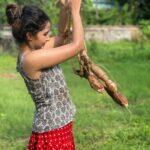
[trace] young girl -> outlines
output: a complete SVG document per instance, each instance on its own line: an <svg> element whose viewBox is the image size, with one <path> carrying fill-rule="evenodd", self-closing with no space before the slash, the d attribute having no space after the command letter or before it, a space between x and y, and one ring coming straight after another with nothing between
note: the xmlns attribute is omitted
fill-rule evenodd
<svg viewBox="0 0 150 150"><path fill-rule="evenodd" d="M72 131L73 119L75 115L76 110L75 106L72 101L63 75L59 63L63 62L79 53L84 47L84 33L80 16L80 12L81 0L72 0L64 5L62 3L61 18L62 24L59 25L59 32L58 36L54 37L49 37L48 33L49 33L51 24L50 20L46 14L42 10L35 6L24 6L22 9L18 6L14 4L8 5L6 9L6 13L8 21L12 28L13 35L17 42L19 46L19 51L17 65L17 71L19 71L24 80L29 93L31 96L35 104L35 111L32 128L32 132L27 149L30 150L74 150L75 148L73 135ZM71 10L73 25L73 29L72 42L68 44L64 45L63 44L65 29L67 25L65 21L67 17L66 8Z"/></svg>

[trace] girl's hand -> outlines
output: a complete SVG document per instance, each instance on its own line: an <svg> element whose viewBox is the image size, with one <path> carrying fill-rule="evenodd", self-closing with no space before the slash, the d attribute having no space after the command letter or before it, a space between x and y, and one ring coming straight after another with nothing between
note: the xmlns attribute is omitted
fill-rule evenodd
<svg viewBox="0 0 150 150"><path fill-rule="evenodd" d="M69 0L69 4L72 11L73 12L80 12L81 2L83 0Z"/></svg>
<svg viewBox="0 0 150 150"><path fill-rule="evenodd" d="M70 0L60 0L61 4L64 8L69 8Z"/></svg>

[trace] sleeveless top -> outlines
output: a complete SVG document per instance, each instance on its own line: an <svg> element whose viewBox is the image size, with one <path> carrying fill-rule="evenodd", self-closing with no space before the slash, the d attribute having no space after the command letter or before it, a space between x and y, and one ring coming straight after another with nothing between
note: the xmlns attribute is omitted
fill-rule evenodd
<svg viewBox="0 0 150 150"><path fill-rule="evenodd" d="M35 105L35 111L32 126L32 131L40 133L41 132L45 132L62 127L72 121L73 121L76 112L76 108L72 101L67 85L64 78L63 73L59 65L55 65L51 67L44 69L41 70L42 73L38 79L31 79L24 71L22 66L23 56L22 57L18 55L17 66L16 64L16 69L20 74L24 80L25 84L27 88L28 92L31 96Z"/></svg>

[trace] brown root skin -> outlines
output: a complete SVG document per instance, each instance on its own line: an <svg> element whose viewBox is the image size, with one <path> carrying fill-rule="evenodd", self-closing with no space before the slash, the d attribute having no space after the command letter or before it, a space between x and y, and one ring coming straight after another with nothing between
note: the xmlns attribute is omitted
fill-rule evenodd
<svg viewBox="0 0 150 150"><path fill-rule="evenodd" d="M90 74L92 75L89 75L87 79L88 79L89 82L91 87L95 90L100 93L104 93L104 89L105 91L103 84L99 82L95 75L94 74Z"/></svg>
<svg viewBox="0 0 150 150"><path fill-rule="evenodd" d="M128 101L126 97L121 93L119 92L113 92L109 91L109 90L106 86L105 89L109 96L112 97L113 100L121 106L126 107L127 109L128 105Z"/></svg>
<svg viewBox="0 0 150 150"><path fill-rule="evenodd" d="M107 86L109 90L114 93L117 92L117 87L116 85L113 81L109 80L108 80L104 83L106 84L106 88Z"/></svg>
<svg viewBox="0 0 150 150"><path fill-rule="evenodd" d="M80 66L80 70L76 70L76 74L87 79L89 81L91 88L92 88L96 91L100 93L103 93L104 91L105 90L112 99L121 106L126 107L128 107L128 101L127 99L122 93L118 92L116 84L108 78L104 71L93 63L88 56L86 52L88 51L86 50L85 50L78 54L78 59Z"/></svg>

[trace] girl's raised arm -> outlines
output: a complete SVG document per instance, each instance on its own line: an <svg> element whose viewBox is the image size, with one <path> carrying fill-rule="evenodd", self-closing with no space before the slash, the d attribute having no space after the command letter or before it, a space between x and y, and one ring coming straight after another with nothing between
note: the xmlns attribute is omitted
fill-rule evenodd
<svg viewBox="0 0 150 150"><path fill-rule="evenodd" d="M73 24L73 32L72 43L62 46L56 48L42 49L33 51L27 55L26 56L24 59L24 67L30 68L36 70L40 70L60 63L74 56L82 50L84 49L84 32L80 15L80 12L81 0L72 0L70 3L71 12L72 16Z"/></svg>
<svg viewBox="0 0 150 150"><path fill-rule="evenodd" d="M63 0L61 0L60 15L59 24L58 31L58 35L56 36L50 37L50 40L47 42L46 43L44 46L44 48L56 47L64 45L64 41L66 40L67 36L66 36L68 29L69 24L68 15L69 8L68 5L69 7L68 3L67 2L63 2ZM63 4L66 3L67 3L67 4Z"/></svg>

